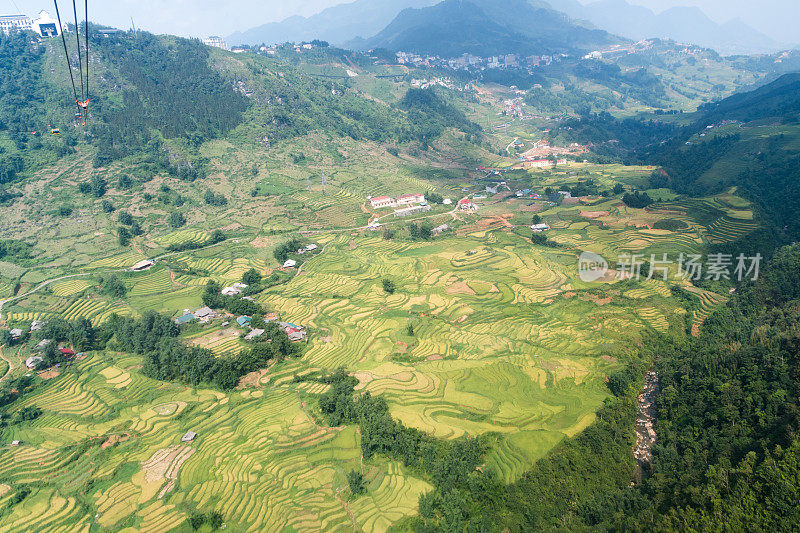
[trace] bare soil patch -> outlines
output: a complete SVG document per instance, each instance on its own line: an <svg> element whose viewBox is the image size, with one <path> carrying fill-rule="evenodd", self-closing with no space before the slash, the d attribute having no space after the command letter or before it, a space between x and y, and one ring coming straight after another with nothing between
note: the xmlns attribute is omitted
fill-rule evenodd
<svg viewBox="0 0 800 533"><path fill-rule="evenodd" d="M464 294L471 295L476 295L476 293L466 282L460 281L451 284L447 286L446 291L448 295Z"/></svg>
<svg viewBox="0 0 800 533"><path fill-rule="evenodd" d="M581 211L580 216L591 219L595 219L604 217L610 214L608 211Z"/></svg>

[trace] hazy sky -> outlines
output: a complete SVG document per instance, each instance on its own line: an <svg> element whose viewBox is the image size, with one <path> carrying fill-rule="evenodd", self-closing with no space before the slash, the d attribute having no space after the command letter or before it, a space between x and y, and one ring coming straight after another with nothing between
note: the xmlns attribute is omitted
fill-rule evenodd
<svg viewBox="0 0 800 533"><path fill-rule="evenodd" d="M112 26L127 29L132 16L137 26L155 33L168 33L186 36L202 37L213 34L227 35L237 30L241 30L297 14L310 15L332 5L342 3L346 0L98 0L89 0L90 19ZM800 44L800 0L628 0L632 3L642 4L658 12L676 5L693 5L701 7L713 19L721 23L738 16L757 29L783 42ZM31 15L45 8L53 14L53 0L0 0L0 12L23 11ZM60 0L61 11L71 12L65 0ZM580 0L585 4L594 0Z"/></svg>

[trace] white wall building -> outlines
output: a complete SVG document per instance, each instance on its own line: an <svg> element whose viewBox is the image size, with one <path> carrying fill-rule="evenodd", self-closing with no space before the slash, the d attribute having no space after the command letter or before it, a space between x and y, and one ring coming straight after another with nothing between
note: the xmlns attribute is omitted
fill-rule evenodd
<svg viewBox="0 0 800 533"><path fill-rule="evenodd" d="M32 21L27 15L2 15L0 18L0 28L5 34L9 34L13 31L24 31L32 29Z"/></svg>
<svg viewBox="0 0 800 533"><path fill-rule="evenodd" d="M225 42L222 37L216 36L210 36L204 40L203 38L203 43L208 46L213 47L219 48L227 51L227 46Z"/></svg>
<svg viewBox="0 0 800 533"><path fill-rule="evenodd" d="M64 28L59 28L58 21L50 16L48 12L43 10L39 14L39 18L34 20L32 24L32 29L42 37L54 37L60 35Z"/></svg>

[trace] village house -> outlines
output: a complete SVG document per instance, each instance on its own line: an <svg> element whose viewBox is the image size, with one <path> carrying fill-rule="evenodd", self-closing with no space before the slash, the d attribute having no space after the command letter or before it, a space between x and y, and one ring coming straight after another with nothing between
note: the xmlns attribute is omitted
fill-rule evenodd
<svg viewBox="0 0 800 533"><path fill-rule="evenodd" d="M13 339L19 339L23 334L23 330L16 328L15 329L11 329L9 333Z"/></svg>
<svg viewBox="0 0 800 533"><path fill-rule="evenodd" d="M31 322L30 328L30 332L39 331L42 329L45 324L45 322L43 321L35 320Z"/></svg>
<svg viewBox="0 0 800 533"><path fill-rule="evenodd" d="M386 196L375 197L370 199L370 202L373 209L377 209L389 207L393 207L395 204L394 200L390 197Z"/></svg>
<svg viewBox="0 0 800 533"><path fill-rule="evenodd" d="M38 356L32 356L27 359L25 364L27 368L32 369L36 367L39 363L43 361L43 358Z"/></svg>
<svg viewBox="0 0 800 533"><path fill-rule="evenodd" d="M206 321L216 316L216 314L210 307L204 307L199 309L194 312L194 316L202 321Z"/></svg>
<svg viewBox="0 0 800 533"><path fill-rule="evenodd" d="M52 342L52 340L48 339L43 339L43 340L39 342L36 346L37 350L42 350Z"/></svg>
<svg viewBox="0 0 800 533"><path fill-rule="evenodd" d="M536 224L531 226L531 230L536 233L541 233L541 232L549 230L550 228L547 224L543 223L539 223L541 224Z"/></svg>
<svg viewBox="0 0 800 533"><path fill-rule="evenodd" d="M291 323L279 322L278 326L283 329L289 338L290 341L294 342L298 342L303 340L307 338L307 333L304 327Z"/></svg>
<svg viewBox="0 0 800 533"><path fill-rule="evenodd" d="M420 194L408 194L399 196L396 200L396 205L401 206L407 206L415 204L424 203L425 199L424 195Z"/></svg>
<svg viewBox="0 0 800 533"><path fill-rule="evenodd" d="M295 260L289 259L283 264L283 268L285 269L288 268L292 268L296 267L297 263L297 261Z"/></svg>
<svg viewBox="0 0 800 533"><path fill-rule="evenodd" d="M195 320L197 320L196 319L195 315L189 312L188 312L183 315L175 319L175 323L180 326L181 325L187 324Z"/></svg>
<svg viewBox="0 0 800 533"><path fill-rule="evenodd" d="M373 209L378 209L392 207L400 207L411 206L415 204L425 204L425 198L424 194L406 194L400 196L395 199L387 196L382 196L370 198L370 202Z"/></svg>
<svg viewBox="0 0 800 533"><path fill-rule="evenodd" d="M251 320L252 320L250 316L243 315L237 318L237 322L240 327L244 327L250 324Z"/></svg>
<svg viewBox="0 0 800 533"><path fill-rule="evenodd" d="M265 333L265 329L253 329L243 338L248 341L252 341L260 337Z"/></svg>
<svg viewBox="0 0 800 533"><path fill-rule="evenodd" d="M298 342L304 340L308 334L304 330L300 330L292 328L287 328L286 332L291 342Z"/></svg>
<svg viewBox="0 0 800 533"><path fill-rule="evenodd" d="M194 431L189 431L183 435L181 439L182 442L190 442L194 440L197 435Z"/></svg>
<svg viewBox="0 0 800 533"><path fill-rule="evenodd" d="M477 206L470 201L470 200L466 198L459 201L459 208L462 210L476 210Z"/></svg>
<svg viewBox="0 0 800 533"><path fill-rule="evenodd" d="M143 260L133 265L132 270L136 272L147 270L155 265L155 262L151 260Z"/></svg>
<svg viewBox="0 0 800 533"><path fill-rule="evenodd" d="M225 296L236 296L241 294L242 293L241 289L231 286L230 287L226 287L221 290L221 294Z"/></svg>

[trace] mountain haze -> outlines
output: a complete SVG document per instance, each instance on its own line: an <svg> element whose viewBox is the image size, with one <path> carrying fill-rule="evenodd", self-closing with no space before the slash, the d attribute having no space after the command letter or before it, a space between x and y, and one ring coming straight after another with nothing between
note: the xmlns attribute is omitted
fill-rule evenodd
<svg viewBox="0 0 800 533"><path fill-rule="evenodd" d="M338 44L359 37L367 37L376 33L388 24L403 8L418 7L426 7L434 4L436 0L357 0L350 3L345 3L328 8L317 14L309 17L296 16L290 17L280 22L269 23L230 35L227 39L230 44L238 45L242 44L255 45L263 43L271 44L275 43L307 41L319 39Z"/></svg>
<svg viewBox="0 0 800 533"><path fill-rule="evenodd" d="M405 9L381 32L361 44L361 48L383 48L433 54L448 57L469 53L482 56L507 53L530 55L591 49L622 41L604 30L596 30L574 22L565 15L552 9L542 2L531 2L524 0L446 0L434 6L420 9Z"/></svg>
<svg viewBox="0 0 800 533"><path fill-rule="evenodd" d="M612 33L636 40L651 38L665 38L712 48L724 54L745 54L771 52L780 48L780 44L748 25L740 19L735 18L723 24L719 24L710 19L702 10L696 7L682 6L671 8L658 14L643 6L632 5L625 0L600 0L584 6L576 0L549 0L552 6L574 18L586 20L596 26Z"/></svg>

